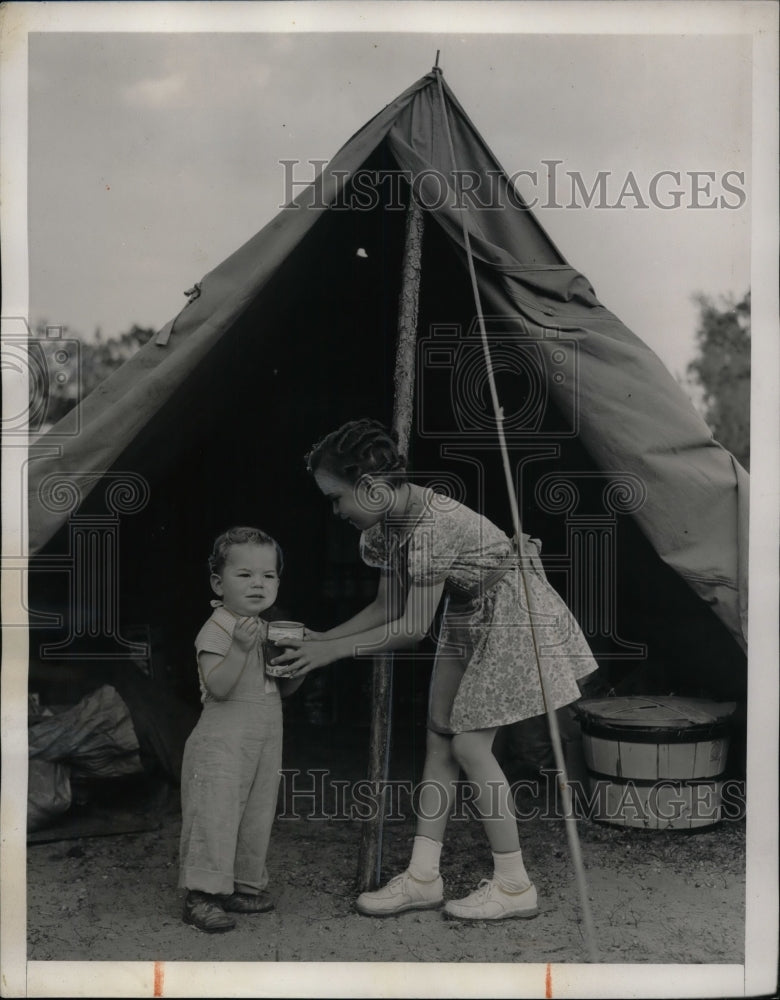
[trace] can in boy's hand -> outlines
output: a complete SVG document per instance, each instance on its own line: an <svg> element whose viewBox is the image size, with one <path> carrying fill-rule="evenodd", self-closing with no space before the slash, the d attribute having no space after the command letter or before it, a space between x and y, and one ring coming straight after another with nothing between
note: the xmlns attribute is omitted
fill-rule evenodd
<svg viewBox="0 0 780 1000"><path fill-rule="evenodd" d="M304 623L292 621L275 621L269 623L267 637L264 643L265 667L267 674L271 676L282 677L290 673L291 668L290 664L272 665L270 661L284 653L286 649L284 639L304 640Z"/></svg>

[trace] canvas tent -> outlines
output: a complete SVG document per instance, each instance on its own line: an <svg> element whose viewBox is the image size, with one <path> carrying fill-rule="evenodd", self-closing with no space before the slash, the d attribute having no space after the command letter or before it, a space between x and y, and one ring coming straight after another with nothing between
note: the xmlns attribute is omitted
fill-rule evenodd
<svg viewBox="0 0 780 1000"><path fill-rule="evenodd" d="M62 501L63 482L78 491L77 518L105 515L105 476L129 471L149 488L137 510L118 519L118 619L161 627L183 670L191 670L191 639L209 608L205 558L215 533L232 523L258 523L277 536L288 553L282 599L295 615L323 628L371 595L372 573L358 565L355 534L334 520L303 471L302 456L313 441L345 419L366 414L388 420L393 402L392 373L406 204L412 193L425 212L414 425L410 457L416 478L445 486L511 531L505 492L474 337L474 304L466 275L461 220L465 214L505 412L525 531L542 539L549 579L565 594L612 679L651 663L666 689L738 698L744 686L747 584L747 474L717 442L660 360L599 301L586 278L566 262L521 199L448 87L432 71L404 92L352 137L313 183L250 240L197 283L181 313L31 449L29 475L30 604L66 604L69 574L53 574L46 560L71 550L74 506ZM458 200L454 176L466 177L474 195ZM458 176L445 140L444 113L449 116Z"/></svg>

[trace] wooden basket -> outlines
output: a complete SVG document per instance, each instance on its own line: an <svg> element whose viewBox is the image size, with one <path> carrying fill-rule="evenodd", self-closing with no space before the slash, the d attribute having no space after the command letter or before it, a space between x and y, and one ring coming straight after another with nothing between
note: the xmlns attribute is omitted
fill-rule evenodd
<svg viewBox="0 0 780 1000"><path fill-rule="evenodd" d="M660 829L677 828L686 829L713 824L721 820L722 788L730 740L729 726L736 704L670 696L633 696L584 700L576 705L576 711L583 733L583 754L588 773L591 818L621 825Z"/></svg>

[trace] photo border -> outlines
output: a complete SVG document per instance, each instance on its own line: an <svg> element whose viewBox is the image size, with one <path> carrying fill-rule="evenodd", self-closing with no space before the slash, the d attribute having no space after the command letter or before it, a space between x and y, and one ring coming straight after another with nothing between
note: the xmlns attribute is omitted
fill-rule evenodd
<svg viewBox="0 0 780 1000"><path fill-rule="evenodd" d="M273 963L27 962L26 952L27 629L4 627L1 704L3 784L0 795L2 908L0 951L3 996L467 996L560 997L751 996L776 990L778 939L778 691L777 687L778 529L778 299L776 273L778 254L777 6L773 3L546 2L326 3L8 3L0 13L0 145L2 156L3 315L27 316L27 40L30 32L69 31L221 32L370 31L462 33L665 34L751 34L753 41L752 261L752 330L751 456L754 470L750 512L750 583L746 912L745 966L535 964ZM2 458L3 564L25 557L20 484L24 485L26 448L4 442ZM26 384L3 371L4 413L25 401ZM2 593L3 622L9 620L14 593L4 570Z"/></svg>

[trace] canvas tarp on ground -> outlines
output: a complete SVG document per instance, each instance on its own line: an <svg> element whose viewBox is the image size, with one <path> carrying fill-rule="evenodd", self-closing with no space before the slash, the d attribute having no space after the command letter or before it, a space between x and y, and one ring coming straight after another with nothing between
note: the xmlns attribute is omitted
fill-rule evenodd
<svg viewBox="0 0 780 1000"><path fill-rule="evenodd" d="M317 226L338 211L340 226L361 225L353 180L366 164L405 171L426 214L427 233L437 226L464 264L461 215L465 212L484 312L512 319L548 355L557 345L552 333L561 333L578 348L563 361L562 377L545 388L597 468L618 482L628 473L643 484L645 497L633 517L654 551L709 607L743 650L745 645L747 596L747 474L713 438L709 430L657 356L598 301L587 279L567 264L528 209L523 206L504 173L448 88L431 72L397 98L349 140L317 180L254 237L199 282L198 292L171 323L41 440L41 458L33 447L29 469L30 552L41 552L68 516L50 496L58 481L74 475L84 491L118 460L156 419L164 407L197 371L202 375L219 343L228 341L240 319L263 302L264 291L289 261L307 261L303 252ZM442 177L452 184L453 170L441 102L442 89L452 132L457 170L493 180L489 208L472 199L460 208L449 190L442 197ZM305 300L317 260L295 274L299 295ZM285 331L286 338L300 337L301 364L305 364L307 339L318 336L314 331ZM176 426L163 435L173 449L186 428ZM367 331L364 336L386 336L386 331ZM467 282L465 269L456 278Z"/></svg>

